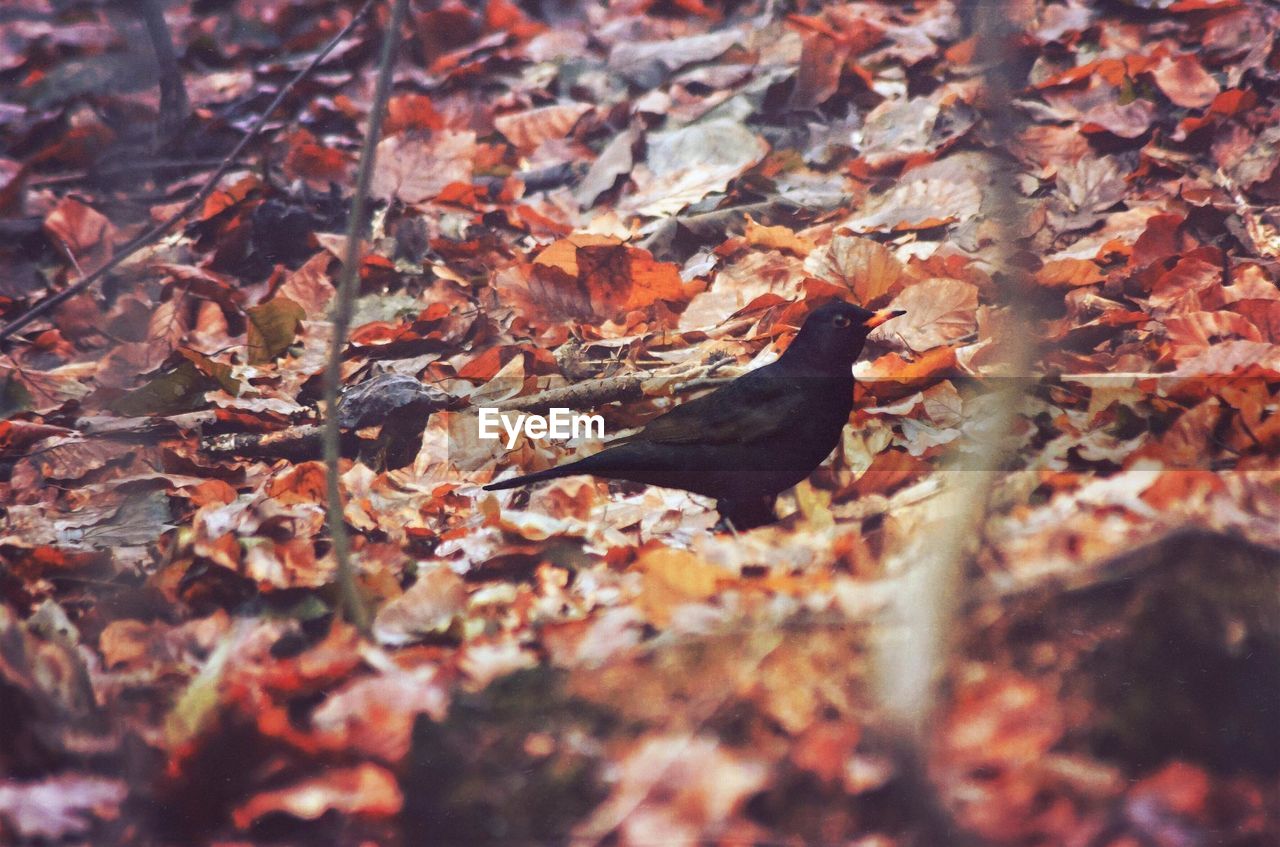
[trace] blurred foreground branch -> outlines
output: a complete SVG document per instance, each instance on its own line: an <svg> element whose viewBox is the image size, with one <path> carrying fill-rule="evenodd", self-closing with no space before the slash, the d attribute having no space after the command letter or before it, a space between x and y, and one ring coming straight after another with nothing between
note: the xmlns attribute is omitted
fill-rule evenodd
<svg viewBox="0 0 1280 847"><path fill-rule="evenodd" d="M937 687L948 663L954 619L964 596L963 572L986 520L988 502L1005 459L1004 451L1025 391L1011 388L999 395L986 437L962 458L957 448L949 458L946 487L937 499L934 525L919 549L911 551L910 566L902 576L889 627L882 627L876 658L879 698L916 762L922 762L929 743L928 729L937 704ZM991 155L984 206L994 239L989 254L992 276L1006 296L1000 343L1001 359L1007 375L1027 375L1035 359L1032 320L1013 258L1019 231L1012 167L1002 166L999 155ZM1010 105L1015 87L1012 52L1017 38L1007 4L990 0L973 0L968 5L970 29L976 36L975 62L984 70L980 109L995 138L1011 141L1017 137L1016 119ZM961 458L965 466L987 470L960 470Z"/></svg>

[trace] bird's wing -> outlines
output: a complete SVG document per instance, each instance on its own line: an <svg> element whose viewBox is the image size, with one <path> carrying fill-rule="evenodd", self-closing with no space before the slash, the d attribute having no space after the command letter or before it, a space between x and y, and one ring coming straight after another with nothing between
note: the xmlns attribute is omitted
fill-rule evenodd
<svg viewBox="0 0 1280 847"><path fill-rule="evenodd" d="M685 402L648 423L643 430L625 440L629 442L663 444L746 444L784 435L803 414L806 401L804 388L794 380L764 375L748 374L704 396Z"/></svg>

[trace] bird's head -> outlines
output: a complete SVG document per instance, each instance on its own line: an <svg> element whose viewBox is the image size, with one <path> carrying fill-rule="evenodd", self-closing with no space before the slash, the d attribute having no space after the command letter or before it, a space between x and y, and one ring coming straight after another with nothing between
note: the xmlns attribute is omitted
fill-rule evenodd
<svg viewBox="0 0 1280 847"><path fill-rule="evenodd" d="M893 318L905 314L902 310L883 309L873 312L842 301L837 301L822 306L810 313L799 332L784 354L786 358L813 366L833 369L850 368L861 352L868 334L876 327Z"/></svg>

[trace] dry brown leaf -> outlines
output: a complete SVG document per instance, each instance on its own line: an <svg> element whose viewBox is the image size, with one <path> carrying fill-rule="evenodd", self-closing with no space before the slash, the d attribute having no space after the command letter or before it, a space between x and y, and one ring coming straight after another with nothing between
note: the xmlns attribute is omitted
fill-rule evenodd
<svg viewBox="0 0 1280 847"><path fill-rule="evenodd" d="M829 243L811 253L805 263L805 269L816 276L835 284L848 288L856 302L866 308L878 308L882 302L900 291L905 281L905 268L886 247L870 239L839 233Z"/></svg>
<svg viewBox="0 0 1280 847"><path fill-rule="evenodd" d="M661 547L648 550L637 560L636 567L644 573L644 586L639 603L649 621L660 627L669 624L673 608L683 603L703 601L715 595L719 582L729 576L725 570L707 563L691 551Z"/></svg>
<svg viewBox="0 0 1280 847"><path fill-rule="evenodd" d="M388 201L396 199L408 204L424 203L433 199L450 183L471 181L476 151L475 134L471 132L444 131L427 140L406 136L392 136L379 141L376 167L370 190L375 198Z"/></svg>
<svg viewBox="0 0 1280 847"><path fill-rule="evenodd" d="M1094 262L1081 259L1059 259L1047 261L1035 275L1036 280L1039 284L1051 287L1075 287L1091 285L1104 281L1105 277Z"/></svg>
<svg viewBox="0 0 1280 847"><path fill-rule="evenodd" d="M715 120L648 136L645 170L636 170L632 175L637 187L637 192L619 204L624 209L643 216L659 216L675 214L712 193L725 190L729 183L762 160L770 149L764 140L739 123L727 120Z"/></svg>
<svg viewBox="0 0 1280 847"><path fill-rule="evenodd" d="M1258 330L1260 334L1260 340L1276 343L1280 342L1280 300L1272 299L1245 299L1236 301L1230 305L1231 310L1247 318Z"/></svg>
<svg viewBox="0 0 1280 847"><path fill-rule="evenodd" d="M813 109L830 99L838 90L845 63L851 52L852 45L847 41L835 39L824 33L813 32L805 36L795 83L788 105L791 109Z"/></svg>
<svg viewBox="0 0 1280 847"><path fill-rule="evenodd" d="M1244 316L1228 311L1208 311L1186 312L1164 318L1163 321L1175 360L1183 360L1199 354L1224 339L1242 339L1254 341L1263 340L1257 327Z"/></svg>
<svg viewBox="0 0 1280 847"><path fill-rule="evenodd" d="M388 762L399 762L409 752L413 725L419 714L427 715L434 721L444 721L449 705L449 681L434 664L409 670L391 668L372 676L361 677L331 694L313 712L311 722L317 732L337 749L350 748Z"/></svg>
<svg viewBox="0 0 1280 847"><path fill-rule="evenodd" d="M455 618L465 610L467 594L464 582L445 565L422 572L415 583L402 595L392 600L377 613L372 632L379 642L396 647L428 635L443 633L451 626Z"/></svg>
<svg viewBox="0 0 1280 847"><path fill-rule="evenodd" d="M153 626L137 620L125 619L110 622L99 637L99 649L103 657L103 663L108 669L123 665L132 665L148 657L156 640L157 633Z"/></svg>
<svg viewBox="0 0 1280 847"><path fill-rule="evenodd" d="M565 103L537 108L522 112L503 115L494 119L494 127L523 153L529 154L544 142L565 138L582 117L594 109L586 103Z"/></svg>
<svg viewBox="0 0 1280 847"><path fill-rule="evenodd" d="M404 802L396 777L383 767L368 763L352 767L329 768L321 775L295 783L285 788L259 793L233 811L232 818L238 829L246 829L267 814L282 813L305 820L316 820L329 811L386 819L398 814Z"/></svg>
<svg viewBox="0 0 1280 847"><path fill-rule="evenodd" d="M896 339L909 350L920 352L948 344L971 335L977 330L978 289L973 285L956 279L936 277L909 286L894 298L888 308L906 310L905 316L897 318L881 332L886 337Z"/></svg>
<svg viewBox="0 0 1280 847"><path fill-rule="evenodd" d="M913 230L931 228L957 222L962 223L977 215L981 207L984 186L991 168L1003 166L983 154L958 153L910 170L886 193L868 201L865 209L844 221L842 225L856 232Z"/></svg>
<svg viewBox="0 0 1280 847"><path fill-rule="evenodd" d="M768 226L760 224L747 214L743 237L747 243L752 246L785 251L801 257L807 256L815 246L813 241L798 235L790 229L782 225Z"/></svg>
<svg viewBox="0 0 1280 847"><path fill-rule="evenodd" d="M77 276L93 272L111 257L116 230L106 217L91 207L73 198L63 198L44 219L44 229L78 264Z"/></svg>
<svg viewBox="0 0 1280 847"><path fill-rule="evenodd" d="M1201 108L1210 104L1220 92L1220 87L1217 81L1201 64L1195 54L1184 53L1174 57L1165 56L1152 72L1153 77L1161 90L1174 104L1187 108Z"/></svg>
<svg viewBox="0 0 1280 847"><path fill-rule="evenodd" d="M278 290L277 294L301 305L309 319L316 320L323 318L335 291L335 286L328 270L333 258L327 251L320 251L296 270L287 272L285 280Z"/></svg>
<svg viewBox="0 0 1280 847"><path fill-rule="evenodd" d="M644 308L662 300L683 301L686 297L684 284L675 265L655 260L648 251L628 246L611 237L577 234L553 243L534 260L531 277L525 290L517 293L529 300L536 310L553 319L576 318L616 318L630 310Z"/></svg>
<svg viewBox="0 0 1280 847"><path fill-rule="evenodd" d="M1133 99L1122 103L1123 93L1119 86L1096 74L1089 77L1087 85L1082 88L1077 85L1064 86L1041 92L1059 120L1072 120L1081 122L1081 129L1086 132L1104 130L1126 139L1138 138L1150 128L1156 113L1156 105L1149 100Z"/></svg>

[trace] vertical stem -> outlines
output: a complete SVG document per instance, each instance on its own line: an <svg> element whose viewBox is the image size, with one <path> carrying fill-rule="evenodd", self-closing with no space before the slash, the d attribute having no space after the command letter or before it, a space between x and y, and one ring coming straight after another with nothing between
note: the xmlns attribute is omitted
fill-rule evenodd
<svg viewBox="0 0 1280 847"><path fill-rule="evenodd" d="M325 416L323 434L323 452L327 473L327 514L344 614L360 631L368 631L369 614L360 595L351 558L350 539L345 523L340 481L340 436L337 414L337 399L341 383L341 361L351 323L359 275L360 245L366 226L369 202L368 197L386 105L390 92L400 30L406 15L408 0L394 0L382 50L367 130L361 151L356 184L352 199L339 287L332 311L332 337L325 381Z"/></svg>
<svg viewBox="0 0 1280 847"><path fill-rule="evenodd" d="M940 516L903 579L895 603L895 629L878 644L876 664L881 701L923 768L930 722L936 708L937 690L951 652L956 613L962 606L964 591L963 571L986 520L989 497L1006 462L1005 443L1014 426L1023 394L1016 387L1024 383L1036 358L1032 322L1020 287L1021 277L1012 260L1019 231L1012 167L992 165L983 206L996 231L991 260L1012 326L1003 327L1000 347L1007 372L996 380L1005 384L981 443L973 444L965 459L955 447L944 472L947 488L939 495L936 515ZM1011 103L1013 87L1010 51L1013 31L1006 4L995 0L969 0L971 31L977 34L976 59L985 67L981 109L984 118L1003 142L1012 143L1018 131Z"/></svg>
<svg viewBox="0 0 1280 847"><path fill-rule="evenodd" d="M146 25L156 58L159 72L160 110L159 140L161 144L171 141L177 133L190 112L189 102L180 69L178 65L171 35L163 15L159 0L138 0L138 12Z"/></svg>

